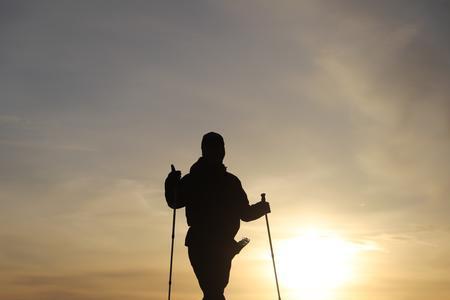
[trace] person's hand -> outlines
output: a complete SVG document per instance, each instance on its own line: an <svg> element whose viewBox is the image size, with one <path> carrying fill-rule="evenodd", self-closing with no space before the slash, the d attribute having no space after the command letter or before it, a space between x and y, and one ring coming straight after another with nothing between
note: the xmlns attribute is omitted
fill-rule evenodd
<svg viewBox="0 0 450 300"><path fill-rule="evenodd" d="M270 205L268 202L264 201L260 201L258 204L259 208L263 214L267 214L271 212Z"/></svg>
<svg viewBox="0 0 450 300"><path fill-rule="evenodd" d="M173 164L171 164L171 171L168 175L165 181L165 185L168 187L172 187L176 185L177 185L181 178L181 171L176 170Z"/></svg>

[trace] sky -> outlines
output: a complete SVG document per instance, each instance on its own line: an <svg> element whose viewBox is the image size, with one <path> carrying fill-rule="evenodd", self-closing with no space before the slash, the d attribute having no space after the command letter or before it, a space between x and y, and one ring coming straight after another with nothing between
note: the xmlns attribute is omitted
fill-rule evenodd
<svg viewBox="0 0 450 300"><path fill-rule="evenodd" d="M0 234L0 295L2 299L131 300L166 299L172 215L164 200L163 183L172 163L185 174L200 155L201 135L212 130L224 135L227 153L224 163L240 179L252 204L265 192L273 210L269 216L275 253L279 261L282 299L391 300L450 299L450 3L446 1L367 1L337 0L263 1L0 1L0 6ZM235 259L226 295L231 299L274 299L276 295L264 218L243 224L237 237L248 236L252 241ZM202 297L189 263L183 241L187 227L183 209L177 215L173 299L190 300ZM318 281L324 283L327 275L350 267L352 275L343 283L331 282L325 295L302 293L315 287L305 284L305 270L316 270ZM297 259L323 251L330 264L306 265L305 260L286 268L286 259ZM351 261L333 267L340 253L351 253Z"/></svg>

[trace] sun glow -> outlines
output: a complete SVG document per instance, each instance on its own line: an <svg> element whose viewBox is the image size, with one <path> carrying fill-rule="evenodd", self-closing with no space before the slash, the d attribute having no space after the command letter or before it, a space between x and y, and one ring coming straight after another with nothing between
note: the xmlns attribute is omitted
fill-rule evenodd
<svg viewBox="0 0 450 300"><path fill-rule="evenodd" d="M334 234L314 229L308 229L297 237L279 242L277 246L277 266L281 285L286 289L295 294L297 299L319 300L323 300L332 298L333 290L354 279L355 274L353 269L354 257L361 249L360 245L345 240Z"/></svg>

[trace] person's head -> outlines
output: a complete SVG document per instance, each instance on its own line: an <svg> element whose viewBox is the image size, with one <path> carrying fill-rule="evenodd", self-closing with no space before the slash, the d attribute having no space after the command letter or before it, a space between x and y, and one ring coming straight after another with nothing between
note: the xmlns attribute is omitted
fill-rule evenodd
<svg viewBox="0 0 450 300"><path fill-rule="evenodd" d="M203 158L212 163L222 163L225 155L225 149L223 137L219 134L214 132L209 132L203 136L201 144L202 156Z"/></svg>

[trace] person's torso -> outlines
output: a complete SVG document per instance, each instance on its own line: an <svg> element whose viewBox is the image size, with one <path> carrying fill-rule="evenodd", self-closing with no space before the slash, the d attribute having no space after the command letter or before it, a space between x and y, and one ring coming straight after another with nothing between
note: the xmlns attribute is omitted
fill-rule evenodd
<svg viewBox="0 0 450 300"><path fill-rule="evenodd" d="M186 204L186 215L189 227L190 226L188 239L195 240L202 242L221 241L229 239L233 239L239 229L242 202L240 200L242 189L235 176L226 172L213 174L203 173L198 173L190 174L183 179L183 187Z"/></svg>

